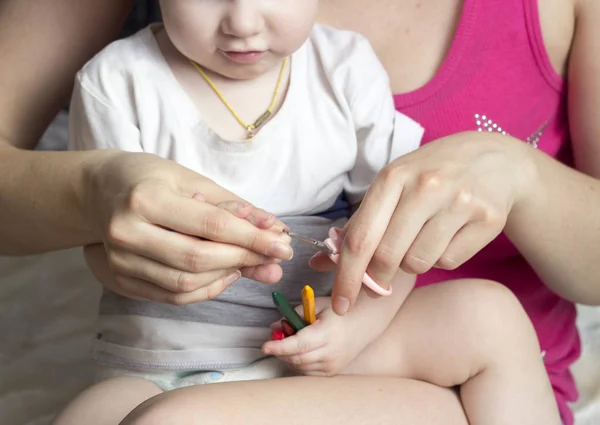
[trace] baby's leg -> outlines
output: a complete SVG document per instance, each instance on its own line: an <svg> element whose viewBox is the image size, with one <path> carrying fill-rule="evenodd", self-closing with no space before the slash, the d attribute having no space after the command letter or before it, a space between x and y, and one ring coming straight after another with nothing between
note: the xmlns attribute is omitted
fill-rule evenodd
<svg viewBox="0 0 600 425"><path fill-rule="evenodd" d="M134 409L141 403L162 392L156 385L142 378L122 376L103 381L87 389L71 402L55 421L53 425L117 425Z"/></svg>
<svg viewBox="0 0 600 425"><path fill-rule="evenodd" d="M350 374L388 375L421 380L445 387L460 385L461 399L471 425L560 425L560 419L554 395L545 369L534 329L519 302L509 290L499 284L478 280L459 280L416 289L412 292L383 336L366 349L344 372Z"/></svg>

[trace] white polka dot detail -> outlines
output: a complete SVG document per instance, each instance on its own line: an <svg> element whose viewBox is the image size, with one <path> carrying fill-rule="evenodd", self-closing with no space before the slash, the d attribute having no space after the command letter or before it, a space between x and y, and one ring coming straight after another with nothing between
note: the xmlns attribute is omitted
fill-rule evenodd
<svg viewBox="0 0 600 425"><path fill-rule="evenodd" d="M481 132L486 130L489 132L495 131L502 134L506 135L507 133L503 131L501 127L491 119L488 116L479 114L474 114L475 122L478 131Z"/></svg>
<svg viewBox="0 0 600 425"><path fill-rule="evenodd" d="M487 131L488 132L494 132L494 131L503 135L509 135L509 133L487 116L478 113L474 114L474 118L477 130L479 132ZM536 132L526 139L526 143L532 146L532 147L537 148L541 138L544 130L549 122L547 120Z"/></svg>

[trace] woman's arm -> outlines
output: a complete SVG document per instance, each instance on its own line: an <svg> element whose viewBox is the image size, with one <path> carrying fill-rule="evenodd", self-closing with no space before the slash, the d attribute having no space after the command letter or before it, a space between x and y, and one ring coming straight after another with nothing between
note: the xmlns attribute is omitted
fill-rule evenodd
<svg viewBox="0 0 600 425"><path fill-rule="evenodd" d="M547 285L563 297L581 303L600 304L600 179L600 104L600 12L600 3L592 0L580 0L578 4L576 27L569 67L569 120L576 167L579 172L556 162L540 152L533 155L537 171L537 179L530 184L531 192L516 206L511 214L505 231Z"/></svg>
<svg viewBox="0 0 600 425"><path fill-rule="evenodd" d="M0 68L0 254L25 254L107 241L125 253L132 252L170 265L180 271L170 275L170 281L190 280L188 273L206 272L206 251L214 253L214 246L191 238L178 245L166 245L160 230L164 227L183 233L229 244L219 259L232 267L256 266L258 257L250 251L283 259L291 258L289 238L283 234L260 229L214 205L239 198L209 180L175 163L147 154L109 151L69 152L29 152L22 149L33 147L52 118L71 93L75 74L91 56L114 37L132 5L133 0L5 0L0 3L0 54L3 64ZM148 268L134 266L135 270L124 271L125 276L147 276ZM266 278L253 268L245 272L259 280L273 281L276 277ZM254 209L250 216L264 217L265 213ZM197 202L191 197L199 193L206 202Z"/></svg>
<svg viewBox="0 0 600 425"><path fill-rule="evenodd" d="M333 291L334 308L340 315L346 311L344 307L356 299L365 269L384 287L400 265L407 272L424 273L433 267L452 269L459 267L490 242L503 230L550 288L565 298L581 303L600 304L600 155L600 55L600 28L596 23L600 15L600 4L591 0L580 0L577 5L577 20L569 67L569 107L571 132L577 170L568 167L523 143L498 134L468 133L452 135L431 143L392 162L379 174L347 228ZM321 271L331 268L331 264L316 259L310 264Z"/></svg>
<svg viewBox="0 0 600 425"><path fill-rule="evenodd" d="M30 152L21 149L32 148L61 106L65 104L72 89L75 73L96 52L113 39L133 4L132 0L5 0L0 3L0 55L2 62L0 69L0 254L25 254L98 241L98 237L93 235L83 213L85 193L86 170L115 154L107 152L70 153Z"/></svg>
<svg viewBox="0 0 600 425"><path fill-rule="evenodd" d="M245 276L267 283L277 282L281 276L281 269L272 258L289 259L292 255L288 236L270 228L281 229L283 225L264 212L243 203L228 206L227 201L240 199L209 180L184 167L153 155L115 151L59 152L29 152L23 149L33 147L52 118L71 92L75 74L92 55L113 38L132 4L132 0L5 0L0 3L0 56L3 62L0 72L0 254L26 254L102 242L106 248L104 257L96 258L96 273L103 276L103 285L145 298L180 304L207 298L221 291L230 276L236 277L238 268Z"/></svg>

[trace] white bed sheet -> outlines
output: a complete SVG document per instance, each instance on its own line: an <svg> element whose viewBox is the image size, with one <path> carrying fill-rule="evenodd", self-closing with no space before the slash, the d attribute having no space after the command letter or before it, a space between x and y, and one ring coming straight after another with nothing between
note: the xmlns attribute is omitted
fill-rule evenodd
<svg viewBox="0 0 600 425"><path fill-rule="evenodd" d="M61 407L65 405L73 396L87 386L92 376L92 367L89 354L89 345L100 293L100 289L84 266L80 250L69 250L39 256L23 258L12 258L0 257L0 425L48 425Z"/></svg>
<svg viewBox="0 0 600 425"><path fill-rule="evenodd" d="M71 398L88 385L92 377L92 366L89 357L89 346L101 290L84 265L80 248L24 258L0 257L0 425L49 425L56 414ZM584 346L584 355L574 368L581 392L581 399L577 406L577 425L600 425L600 308L580 308L579 324ZM66 119L62 115L45 135L45 146L59 148L65 144L66 132Z"/></svg>

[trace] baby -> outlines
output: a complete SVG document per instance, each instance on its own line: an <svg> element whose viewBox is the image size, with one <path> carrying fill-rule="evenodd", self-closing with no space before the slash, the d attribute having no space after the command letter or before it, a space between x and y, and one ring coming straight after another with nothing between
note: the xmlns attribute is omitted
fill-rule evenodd
<svg viewBox="0 0 600 425"><path fill-rule="evenodd" d="M279 216L293 232L323 240L333 228L342 227L380 169L395 158L418 148L423 132L422 126L395 111L387 75L367 41L357 34L314 24L318 0L162 0L163 22L107 47L78 73L71 108L70 144L75 149L116 149L150 153L169 158L204 175L253 204ZM92 389L74 401L56 423L104 423L96 406L101 402L118 404L125 414L143 401L140 388L152 388L145 397L183 386L242 380L276 378L292 374L318 375L353 374L385 375L423 380L444 387L461 386L461 399L471 424L559 424L558 413L533 330L515 298L499 285L483 281L456 281L413 291L414 277L398 271L390 297L379 297L364 288L354 308L343 318L332 313L329 298L333 275L313 271L306 265L314 252L307 247L294 244L294 259L283 264L284 276L275 289L297 304L303 286L309 282L317 294L318 322L281 341L269 341L271 324L281 318L271 301L272 288L243 278L214 300L181 307L125 298L109 292L102 298L94 356L101 364L96 388L111 388L104 393ZM481 313L490 310L489 321L481 321ZM435 353L434 363L424 352Z"/></svg>

